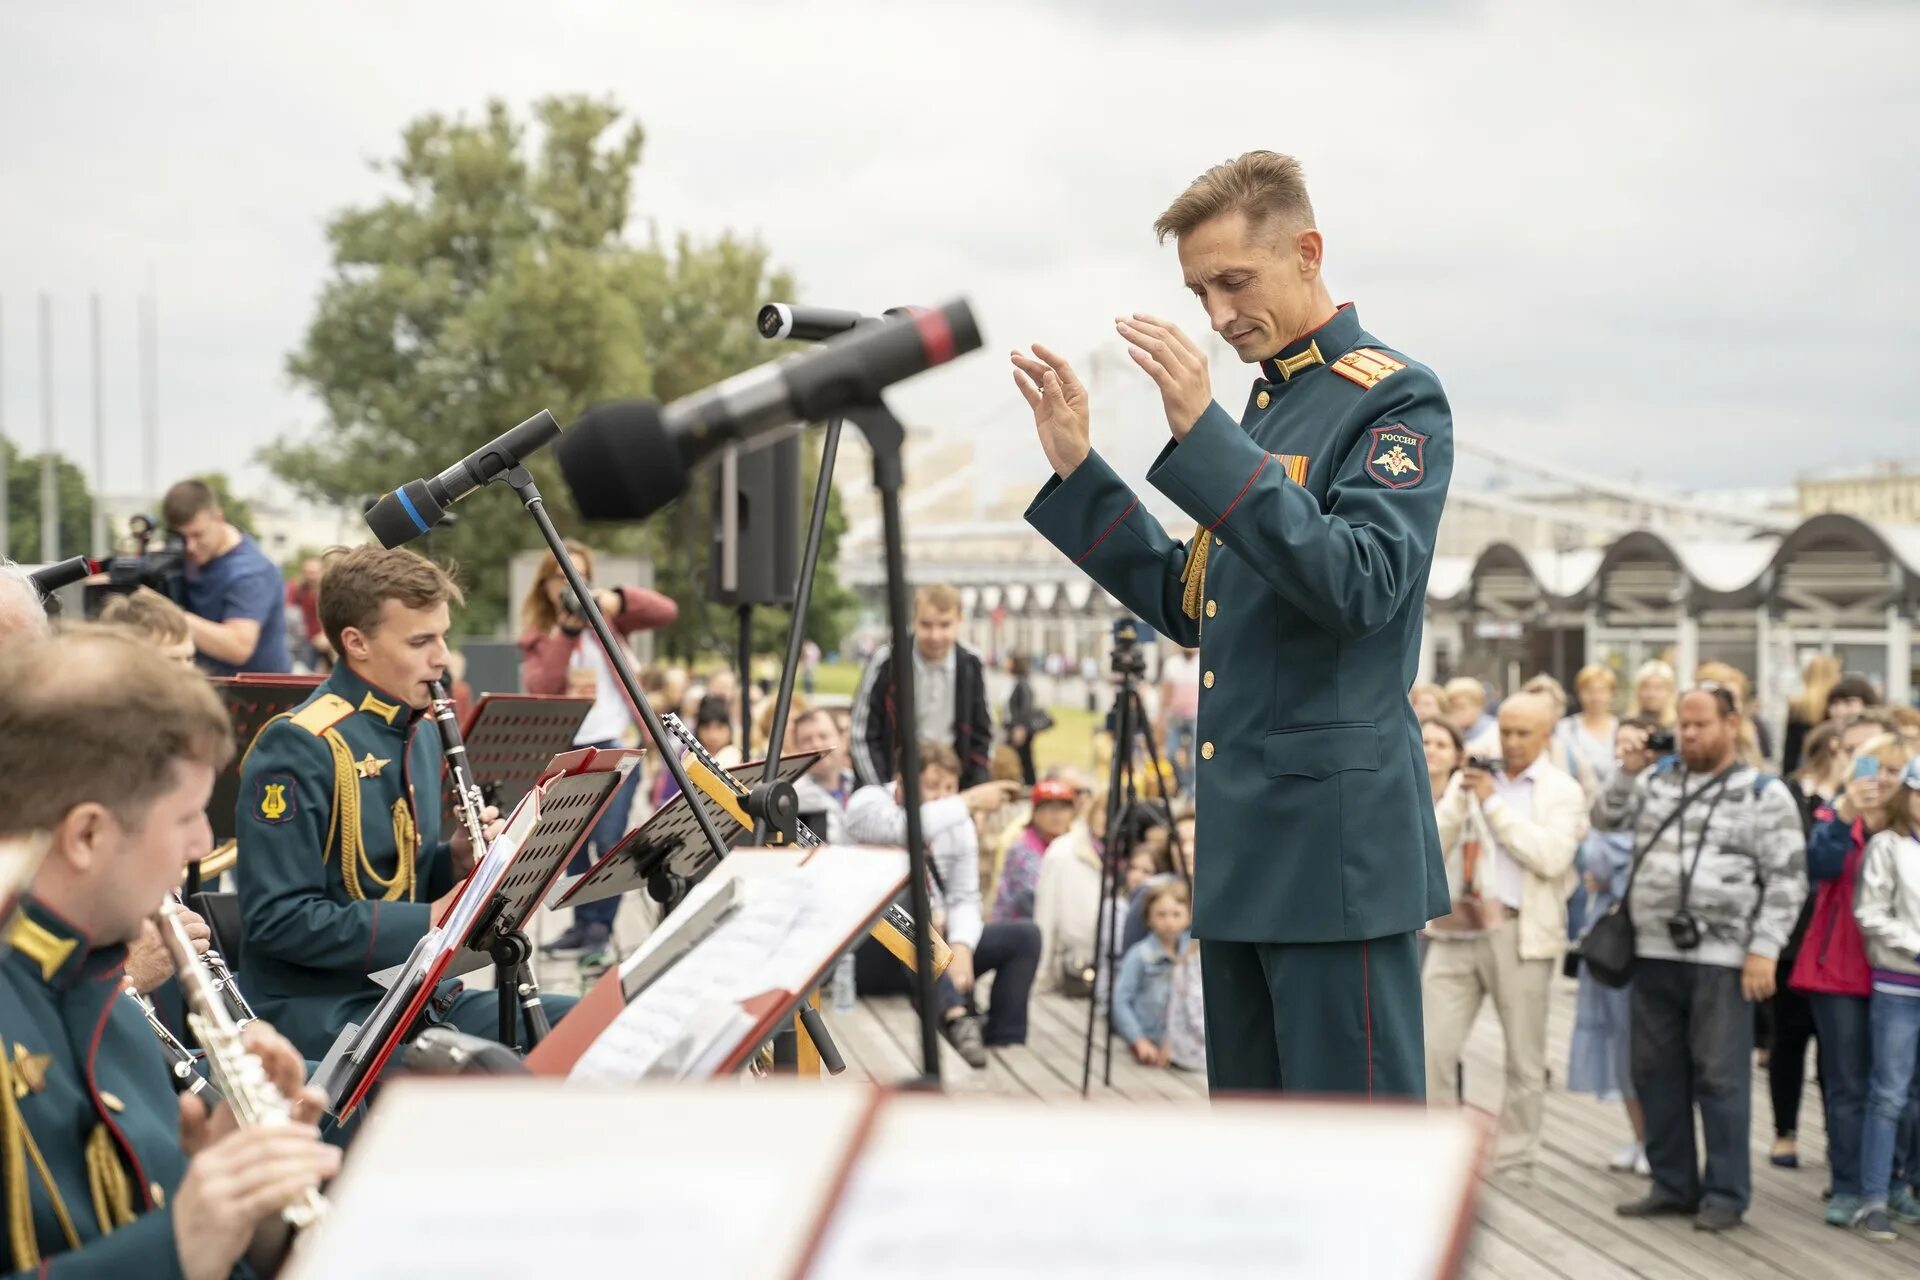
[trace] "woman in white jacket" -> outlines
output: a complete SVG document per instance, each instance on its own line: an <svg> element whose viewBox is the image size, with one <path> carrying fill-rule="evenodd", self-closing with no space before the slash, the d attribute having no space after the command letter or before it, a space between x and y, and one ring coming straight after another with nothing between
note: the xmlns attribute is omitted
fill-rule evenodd
<svg viewBox="0 0 1920 1280"><path fill-rule="evenodd" d="M1919 1205L1911 1188L1900 1188L1902 1195L1890 1196L1897 1130L1920 1052L1920 760L1910 760L1887 807L1888 826L1866 844L1853 911L1866 944L1872 980L1869 1014L1872 1065L1861 1147L1862 1208L1854 1222L1870 1238L1887 1243L1897 1238L1890 1219L1895 1213L1911 1222ZM1909 1166L1905 1177L1912 1183L1916 1172Z"/></svg>
<svg viewBox="0 0 1920 1280"><path fill-rule="evenodd" d="M1034 918L1043 939L1036 984L1043 990L1055 991L1084 982L1086 975L1095 969L1097 924L1103 888L1103 857L1108 792L1103 787L1092 792L1086 817L1050 844L1043 859L1035 893Z"/></svg>

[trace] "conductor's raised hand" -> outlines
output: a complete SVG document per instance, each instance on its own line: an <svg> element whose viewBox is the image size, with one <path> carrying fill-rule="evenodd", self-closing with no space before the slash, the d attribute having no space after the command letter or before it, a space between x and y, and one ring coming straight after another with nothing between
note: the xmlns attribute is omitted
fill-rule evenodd
<svg viewBox="0 0 1920 1280"><path fill-rule="evenodd" d="M1051 467L1064 480L1090 453L1090 407L1086 390L1066 360L1042 345L1034 344L1030 355L1017 351L1011 352L1014 382L1033 411L1037 435Z"/></svg>
<svg viewBox="0 0 1920 1280"><path fill-rule="evenodd" d="M1205 354L1177 326L1141 312L1116 318L1116 331L1129 345L1129 355L1158 385L1173 438L1180 443L1212 402L1209 367Z"/></svg>

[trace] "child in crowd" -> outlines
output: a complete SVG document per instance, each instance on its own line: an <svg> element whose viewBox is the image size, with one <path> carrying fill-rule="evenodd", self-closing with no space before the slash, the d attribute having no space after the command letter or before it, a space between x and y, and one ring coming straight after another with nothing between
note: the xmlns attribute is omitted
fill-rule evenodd
<svg viewBox="0 0 1920 1280"><path fill-rule="evenodd" d="M1114 1028L1128 1044L1136 1061L1149 1066L1177 1066L1187 1069L1204 1069L1204 1030L1198 1002L1198 945L1187 935L1191 922L1191 896L1183 880L1169 880L1149 890L1146 911L1151 934L1126 953L1114 991L1112 1014Z"/></svg>
<svg viewBox="0 0 1920 1280"><path fill-rule="evenodd" d="M1869 1016L1872 1067L1860 1151L1863 1204L1855 1224L1871 1239L1887 1243L1898 1239L1891 1223L1894 1212L1908 1221L1920 1220L1920 1206L1905 1186L1897 1205L1890 1194L1898 1129L1920 1055L1920 821L1920 761L1908 760L1888 800L1886 828L1867 843L1853 910L1867 949L1872 983ZM1904 1170L1909 1181L1916 1170Z"/></svg>

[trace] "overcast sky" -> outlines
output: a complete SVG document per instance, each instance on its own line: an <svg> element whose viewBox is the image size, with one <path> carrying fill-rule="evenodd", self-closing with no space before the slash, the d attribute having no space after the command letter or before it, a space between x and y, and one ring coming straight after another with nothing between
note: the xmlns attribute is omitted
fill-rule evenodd
<svg viewBox="0 0 1920 1280"><path fill-rule="evenodd" d="M1354 1L1299 19L1274 0L1031 0L1027 3L527 3L101 4L0 0L0 269L5 431L37 449L41 434L35 295L54 297L57 428L87 458L86 295L99 290L106 310L108 489L139 484L134 303L151 267L161 303L161 482L207 467L246 471L258 445L319 421L282 372L329 268L322 228L331 213L389 190L367 161L390 156L409 118L575 90L615 96L648 130L635 214L670 231L757 233L816 302L869 309L967 294L984 324L986 350L895 393L912 420L1005 442L1010 466L1039 478L1045 467L1005 370L1006 348L1038 339L1077 355L1108 345L1117 310L1153 309L1198 332L1205 322L1149 228L1162 207L1207 165L1257 146L1301 156L1328 244L1327 279L1376 335L1435 367L1449 392L1460 437L1610 475L1697 485L1786 483L1796 472L1920 455L1920 165L1920 3L1832 0L1590 4ZM1095 393L1095 437L1136 472L1164 438L1157 400L1138 371L1114 360ZM1245 386L1223 345L1215 394L1237 411Z"/></svg>

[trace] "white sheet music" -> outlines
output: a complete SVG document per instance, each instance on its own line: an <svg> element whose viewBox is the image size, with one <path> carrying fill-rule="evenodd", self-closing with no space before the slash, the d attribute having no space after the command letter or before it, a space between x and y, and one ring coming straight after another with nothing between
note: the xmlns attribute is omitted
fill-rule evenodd
<svg viewBox="0 0 1920 1280"><path fill-rule="evenodd" d="M775 1082L605 1090L565 1087L551 1081L498 1079L397 1081L389 1085L348 1154L345 1171L328 1192L334 1211L283 1272L284 1280L525 1280L529 1277L625 1275L785 1280L818 1217L870 1096L867 1091Z"/></svg>
<svg viewBox="0 0 1920 1280"><path fill-rule="evenodd" d="M976 1276L1162 1280L1167 1276L1429 1279L1439 1274L1473 1179L1479 1130L1463 1112L1303 1103L1055 1107L1027 1103L901 1095L887 1102L825 1235L809 1280L859 1280L891 1273L908 1257L915 1280L975 1280ZM1114 1171L1140 1167L1149 1159L1163 1172L1152 1180L1151 1204L1112 1194ZM954 1187L994 1187L992 1230L953 1210ZM1378 1179L1384 1167L1405 1172L1395 1182L1392 1230L1380 1230Z"/></svg>
<svg viewBox="0 0 1920 1280"><path fill-rule="evenodd" d="M893 850L817 850L809 860L799 853L735 853L718 869L627 963L631 967L673 935L674 921L718 889L714 879L724 872L738 880L742 904L689 953L627 1005L574 1065L569 1080L601 1083L661 1077L698 1079L712 1072L756 1022L739 1004L769 990L802 991L868 918L888 902L905 878L905 856Z"/></svg>

